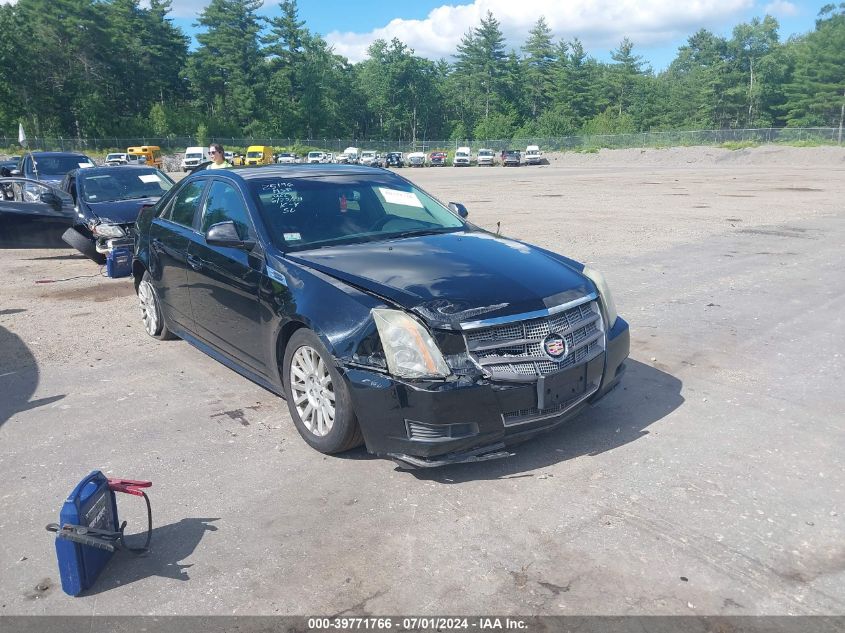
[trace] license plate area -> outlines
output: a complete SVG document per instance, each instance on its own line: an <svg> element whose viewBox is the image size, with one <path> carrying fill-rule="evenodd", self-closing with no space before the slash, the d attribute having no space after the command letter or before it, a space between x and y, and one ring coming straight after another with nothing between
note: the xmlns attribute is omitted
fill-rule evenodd
<svg viewBox="0 0 845 633"><path fill-rule="evenodd" d="M587 384L587 363L570 369L539 377L537 384L537 408L541 411L548 408L556 407L576 397L585 393Z"/></svg>

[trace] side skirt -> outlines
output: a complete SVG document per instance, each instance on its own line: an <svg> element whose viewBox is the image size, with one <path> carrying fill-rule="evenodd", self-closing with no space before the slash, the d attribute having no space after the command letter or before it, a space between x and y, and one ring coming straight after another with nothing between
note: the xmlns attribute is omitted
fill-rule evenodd
<svg viewBox="0 0 845 633"><path fill-rule="evenodd" d="M244 377L280 397L286 400L284 392L280 385L275 385L264 377L246 368L218 350L195 336L180 326L168 324L168 326L171 330L176 335L220 363Z"/></svg>

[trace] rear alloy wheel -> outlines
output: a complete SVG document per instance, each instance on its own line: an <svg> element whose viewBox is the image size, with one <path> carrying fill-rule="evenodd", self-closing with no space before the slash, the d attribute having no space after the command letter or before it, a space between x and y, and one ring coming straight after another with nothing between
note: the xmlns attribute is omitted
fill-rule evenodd
<svg viewBox="0 0 845 633"><path fill-rule="evenodd" d="M328 454L343 452L361 444L363 440L358 423L355 417L347 387L335 366L333 359L319 339L312 331L303 328L295 332L287 346L283 363L283 377L287 401L291 416L300 434L307 443L319 451Z"/></svg>
<svg viewBox="0 0 845 633"><path fill-rule="evenodd" d="M160 304L151 281L149 273L145 272L141 281L138 287L138 294L140 311L145 331L151 336L160 340L167 340L176 338L166 326Z"/></svg>

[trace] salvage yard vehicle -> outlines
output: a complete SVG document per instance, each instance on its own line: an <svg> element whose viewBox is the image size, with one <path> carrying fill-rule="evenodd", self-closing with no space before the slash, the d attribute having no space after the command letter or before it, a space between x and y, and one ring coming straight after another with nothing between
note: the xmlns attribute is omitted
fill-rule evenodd
<svg viewBox="0 0 845 633"><path fill-rule="evenodd" d="M58 188L50 184L20 177L0 177L0 248L52 248L64 245L61 239L62 234L74 223L76 217L73 201L69 196Z"/></svg>
<svg viewBox="0 0 845 633"><path fill-rule="evenodd" d="M385 167L393 167L400 168L404 167L404 161L403 156L401 152L389 152L385 155L384 164Z"/></svg>
<svg viewBox="0 0 845 633"><path fill-rule="evenodd" d="M75 169L94 166L95 162L89 157L83 154L72 152L45 152L30 152L22 158L18 168L19 174L25 178L51 183L57 183L61 181L67 172Z"/></svg>
<svg viewBox="0 0 845 633"><path fill-rule="evenodd" d="M13 155L14 156L9 156L5 159L0 161L0 169L4 168L10 171L19 169L18 168L22 157Z"/></svg>
<svg viewBox="0 0 845 633"><path fill-rule="evenodd" d="M137 165L141 165L145 164L146 160L144 156L140 155L124 153L109 153L106 157L104 164L110 166L129 165L127 164Z"/></svg>
<svg viewBox="0 0 845 633"><path fill-rule="evenodd" d="M61 184L61 189L71 197L76 207L76 218L73 225L63 233L62 238L66 243L96 262L103 263L108 252L116 247L133 247L134 224L142 208L146 205L152 205L173 186L174 182L162 172L152 167L125 166L121 167L100 167L73 170L66 175Z"/></svg>
<svg viewBox="0 0 845 633"><path fill-rule="evenodd" d="M144 157L144 163L148 166L158 169L162 169L163 163L160 148L159 146L151 145L144 145L142 146L128 147L126 153Z"/></svg>
<svg viewBox="0 0 845 633"><path fill-rule="evenodd" d="M262 145L255 145L247 147L246 157L244 163L246 165L262 165L271 164L273 161L272 151L271 147Z"/></svg>
<svg viewBox="0 0 845 633"><path fill-rule="evenodd" d="M524 157L524 161L526 165L540 165L542 158L542 153L537 145L528 145L525 152Z"/></svg>
<svg viewBox="0 0 845 633"><path fill-rule="evenodd" d="M306 161L309 164L319 164L329 162L326 157L325 153L321 151L312 151L308 153Z"/></svg>
<svg viewBox="0 0 845 633"><path fill-rule="evenodd" d="M519 150L505 150L503 160L502 162L503 166L520 166L521 162L521 158Z"/></svg>
<svg viewBox="0 0 845 633"><path fill-rule="evenodd" d="M469 147L459 147L456 151L453 160L453 167L466 166L470 166L471 162L471 151Z"/></svg>
<svg viewBox="0 0 845 633"><path fill-rule="evenodd" d="M278 154L276 159L276 163L281 164L294 164L298 163L298 156L294 153L282 152ZM252 163L247 162L248 165Z"/></svg>
<svg viewBox="0 0 845 633"><path fill-rule="evenodd" d="M410 167L425 167L426 155L424 152L412 152L407 155L407 159Z"/></svg>
<svg viewBox="0 0 845 633"><path fill-rule="evenodd" d="M188 147L185 152L181 163L181 167L184 172L188 172L202 163L211 161L207 146L195 146L193 147Z"/></svg>
<svg viewBox="0 0 845 633"><path fill-rule="evenodd" d="M432 167L439 166L446 166L447 162L447 153L438 151L436 152L432 152L429 157L429 163Z"/></svg>
<svg viewBox="0 0 845 633"><path fill-rule="evenodd" d="M490 149L479 149L477 157L477 166L493 166L495 163L494 152Z"/></svg>
<svg viewBox="0 0 845 633"><path fill-rule="evenodd" d="M465 221L467 210L455 202L447 207L393 171L355 166L312 166L204 171L189 175L138 218L133 271L145 332L161 340L177 335L249 379L286 398L295 427L307 443L322 453L338 453L364 443L369 452L391 458L406 466L421 467L506 457L509 445L555 427L604 396L620 381L629 349L628 325L617 313L603 275L561 255L488 232Z"/></svg>
<svg viewBox="0 0 845 633"><path fill-rule="evenodd" d="M359 161L360 165L371 166L378 161L378 156L377 152L373 151L363 151L360 155Z"/></svg>

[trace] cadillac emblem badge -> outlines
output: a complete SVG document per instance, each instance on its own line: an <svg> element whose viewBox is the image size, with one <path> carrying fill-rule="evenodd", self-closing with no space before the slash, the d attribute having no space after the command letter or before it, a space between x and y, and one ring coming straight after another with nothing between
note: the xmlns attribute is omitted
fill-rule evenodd
<svg viewBox="0 0 845 633"><path fill-rule="evenodd" d="M543 350L549 358L556 362L560 362L568 353L567 345L565 340L560 334L552 333L545 338L542 344Z"/></svg>

